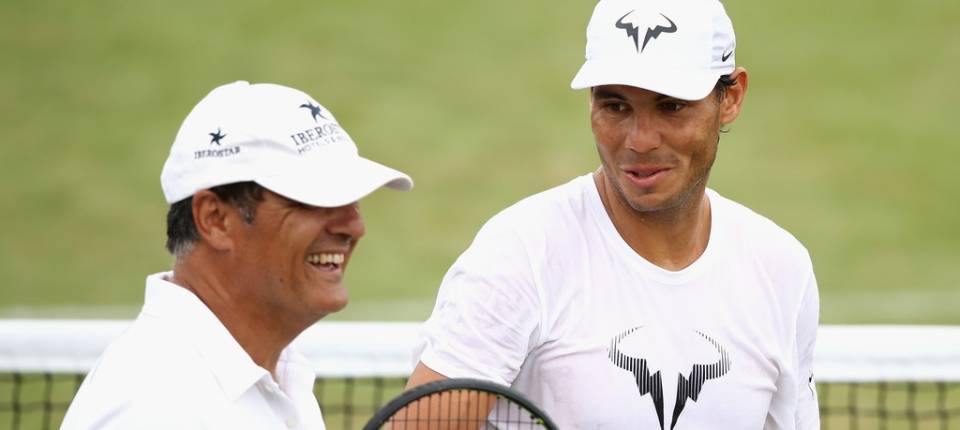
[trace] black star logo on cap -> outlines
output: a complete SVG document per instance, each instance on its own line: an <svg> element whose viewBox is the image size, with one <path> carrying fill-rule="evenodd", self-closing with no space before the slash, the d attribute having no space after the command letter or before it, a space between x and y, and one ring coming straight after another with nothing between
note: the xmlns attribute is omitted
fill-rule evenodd
<svg viewBox="0 0 960 430"><path fill-rule="evenodd" d="M210 143L213 144L220 146L220 141L227 136L226 134L222 134L220 129L219 126L217 132L213 133L207 133L211 136L211 140Z"/></svg>
<svg viewBox="0 0 960 430"><path fill-rule="evenodd" d="M326 119L325 116L322 115L320 107L309 102L300 105L299 107L309 109L312 116L315 122L317 121L317 117L320 117Z"/></svg>

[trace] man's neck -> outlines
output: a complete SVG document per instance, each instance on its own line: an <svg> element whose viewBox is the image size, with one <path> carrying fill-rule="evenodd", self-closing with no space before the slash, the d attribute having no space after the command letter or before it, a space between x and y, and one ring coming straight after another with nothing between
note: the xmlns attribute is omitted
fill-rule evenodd
<svg viewBox="0 0 960 430"><path fill-rule="evenodd" d="M633 209L619 196L601 170L593 176L601 198L608 215L621 237L639 255L653 264L667 270L678 271L691 265L703 254L709 241L711 226L711 206L703 188L694 192L687 201L677 207L658 211L640 212Z"/></svg>
<svg viewBox="0 0 960 430"><path fill-rule="evenodd" d="M256 364L275 375L276 368L281 352L300 332L281 326L276 315L272 316L256 303L236 293L219 273L213 273L215 265L199 265L206 270L197 270L197 265L179 259L174 267L171 282L194 293L220 321L238 343L247 353Z"/></svg>

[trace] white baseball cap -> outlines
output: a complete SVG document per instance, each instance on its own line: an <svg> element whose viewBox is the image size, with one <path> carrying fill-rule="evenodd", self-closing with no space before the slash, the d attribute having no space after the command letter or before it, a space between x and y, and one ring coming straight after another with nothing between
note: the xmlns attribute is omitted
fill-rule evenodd
<svg viewBox="0 0 960 430"><path fill-rule="evenodd" d="M330 112L308 95L296 89L269 83L254 84L240 81L216 87L194 107L182 124L161 173L161 184L168 204L193 196L197 191L235 182L253 181L280 195L305 204L322 207L339 207L355 202L382 186L405 191L412 188L413 183L408 175L360 156L353 140L340 126Z"/></svg>
<svg viewBox="0 0 960 430"><path fill-rule="evenodd" d="M732 24L722 4L716 0L601 0L596 6L587 28L586 61L572 81L571 88L578 89L615 84L634 86L684 100L701 100L711 92L720 76L732 73L735 68L735 37Z"/></svg>

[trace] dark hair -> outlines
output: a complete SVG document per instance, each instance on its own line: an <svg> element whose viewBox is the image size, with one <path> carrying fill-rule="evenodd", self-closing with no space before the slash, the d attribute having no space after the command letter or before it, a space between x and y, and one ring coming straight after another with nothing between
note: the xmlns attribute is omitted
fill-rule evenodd
<svg viewBox="0 0 960 430"><path fill-rule="evenodd" d="M717 101L722 102L726 94L728 88L733 85L736 84L737 80L733 78L728 74L726 75L721 75L715 85L714 89L717 95ZM720 133L728 133L730 130L721 124Z"/></svg>
<svg viewBox="0 0 960 430"><path fill-rule="evenodd" d="M725 96L728 87L736 84L737 80L733 78L728 74L726 75L721 75L717 81L715 85L714 89L717 93L718 100L722 100Z"/></svg>
<svg viewBox="0 0 960 430"><path fill-rule="evenodd" d="M174 203L170 207L167 214L167 232L166 249L175 256L179 256L197 241L199 237L193 217L192 210L192 196ZM219 198L234 206L247 224L252 224L255 220L255 212L258 203L263 200L263 187L254 182L249 181L222 185L210 188Z"/></svg>

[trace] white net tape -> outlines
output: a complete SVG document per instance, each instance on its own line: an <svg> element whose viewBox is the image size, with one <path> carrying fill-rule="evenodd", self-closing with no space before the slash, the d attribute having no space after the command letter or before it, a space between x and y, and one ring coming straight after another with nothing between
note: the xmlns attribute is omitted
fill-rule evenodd
<svg viewBox="0 0 960 430"><path fill-rule="evenodd" d="M820 382L879 382L883 381L960 382L960 326L872 326L822 326L819 331L815 362L815 375ZM409 374L414 364L413 353L417 340L419 323L377 322L322 322L310 328L296 340L297 347L313 362L318 377L403 377ZM86 373L95 363L104 348L131 323L125 320L0 320L0 372L41 373Z"/></svg>

